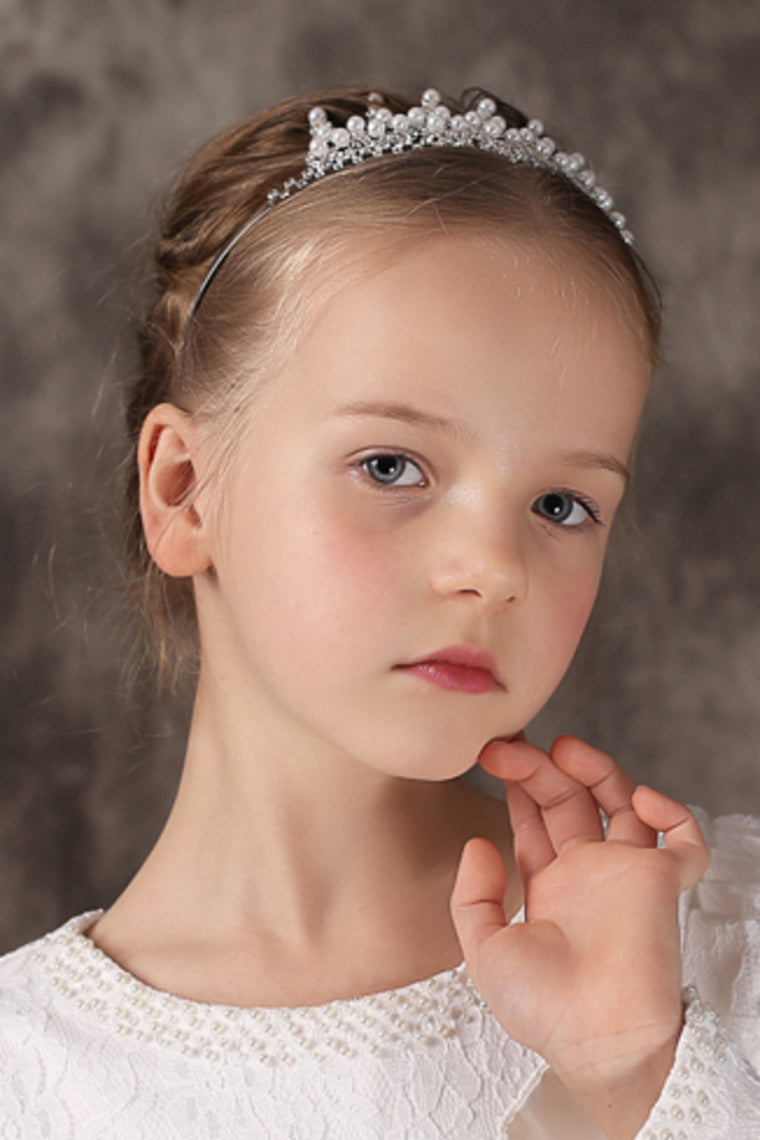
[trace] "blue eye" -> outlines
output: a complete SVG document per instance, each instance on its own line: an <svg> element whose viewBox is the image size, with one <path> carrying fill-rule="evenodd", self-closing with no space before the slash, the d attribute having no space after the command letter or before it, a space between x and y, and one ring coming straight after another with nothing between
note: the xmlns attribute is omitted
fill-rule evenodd
<svg viewBox="0 0 760 1140"><path fill-rule="evenodd" d="M403 454L383 453L364 460L360 464L374 482L388 486L404 487L415 486L424 486L426 482L425 475L417 464Z"/></svg>
<svg viewBox="0 0 760 1140"><path fill-rule="evenodd" d="M555 524L570 528L579 527L590 520L598 524L602 523L598 512L591 503L567 492L554 491L541 495L534 503L532 507L533 512L543 518Z"/></svg>

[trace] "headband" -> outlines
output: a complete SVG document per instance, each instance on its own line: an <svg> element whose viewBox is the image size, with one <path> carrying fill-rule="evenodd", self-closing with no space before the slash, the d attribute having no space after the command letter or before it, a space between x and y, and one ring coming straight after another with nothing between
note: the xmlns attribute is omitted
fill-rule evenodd
<svg viewBox="0 0 760 1140"><path fill-rule="evenodd" d="M215 275L242 238L280 202L327 176L376 157L424 148L469 148L498 154L514 164L526 164L561 174L577 187L610 218L626 245L633 242L625 217L614 209L611 195L596 183L595 175L581 153L564 153L544 131L543 124L534 118L521 128L509 127L491 97L482 97L473 109L463 114L452 114L444 104L438 91L432 88L425 91L418 106L413 106L405 113L393 114L378 94L369 95L366 116L352 115L342 127L332 125L324 109L317 106L308 111L310 142L303 170L300 175L269 191L264 205L236 231L213 260L198 289L185 328L185 341L191 323Z"/></svg>

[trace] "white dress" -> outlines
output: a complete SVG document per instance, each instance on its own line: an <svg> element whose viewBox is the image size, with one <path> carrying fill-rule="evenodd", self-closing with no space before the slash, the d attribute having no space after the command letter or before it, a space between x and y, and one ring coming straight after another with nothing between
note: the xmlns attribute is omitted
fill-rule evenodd
<svg viewBox="0 0 760 1140"><path fill-rule="evenodd" d="M96 914L74 918L57 931L0 959L0 1136L22 1140L232 1140L261 1137L294 1140L467 1140L597 1140L601 1133L576 1110L541 1058L509 1038L480 999L463 966L390 992L300 1009L242 1009L191 1002L153 989L130 976L94 946L85 933ZM687 1015L674 1066L661 1096L639 1136L641 1140L759 1140L760 1129L760 822L734 815L704 826L714 857L705 880L681 899Z"/></svg>

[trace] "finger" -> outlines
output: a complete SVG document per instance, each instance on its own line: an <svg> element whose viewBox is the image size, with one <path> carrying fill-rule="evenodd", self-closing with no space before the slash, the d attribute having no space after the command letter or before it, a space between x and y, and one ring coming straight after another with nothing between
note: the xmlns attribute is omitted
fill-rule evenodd
<svg viewBox="0 0 760 1140"><path fill-rule="evenodd" d="M620 765L606 753L572 736L564 735L556 740L551 751L552 759L560 769L586 786L609 820L607 835L609 839L644 847L656 845L656 834L634 811L632 800L635 784Z"/></svg>
<svg viewBox="0 0 760 1140"><path fill-rule="evenodd" d="M565 848L580 842L599 841L604 837L598 807L592 794L585 785L570 774L562 770L547 753L533 745L521 742L511 743L491 742L481 754L480 763L490 773L517 784L533 799L540 809L545 828L554 850L558 854Z"/></svg>
<svg viewBox="0 0 760 1140"><path fill-rule="evenodd" d="M710 860L709 850L697 821L693 814L685 805L647 786L640 786L634 791L633 802L637 814L652 828L663 833L666 848L676 858L679 869L680 885L682 890L694 886L704 875Z"/></svg>
<svg viewBox="0 0 760 1140"><path fill-rule="evenodd" d="M507 783L506 790L513 839L515 860L524 884L527 884L532 876L541 871L553 861L556 855L553 845L547 833L541 812L537 804L524 790L519 783Z"/></svg>
<svg viewBox="0 0 760 1140"><path fill-rule="evenodd" d="M506 926L503 902L507 881L506 871L500 854L490 842L482 838L474 838L466 844L461 857L455 884L451 898L451 914L466 960L471 963L486 940Z"/></svg>

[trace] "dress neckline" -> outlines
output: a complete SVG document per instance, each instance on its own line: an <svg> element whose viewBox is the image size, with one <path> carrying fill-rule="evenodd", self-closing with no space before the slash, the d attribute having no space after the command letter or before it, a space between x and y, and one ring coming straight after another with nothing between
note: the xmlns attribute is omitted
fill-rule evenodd
<svg viewBox="0 0 760 1140"><path fill-rule="evenodd" d="M83 1016L114 1024L117 1032L188 1054L212 1060L228 1055L255 1057L267 1064L295 1062L304 1057L351 1056L406 1048L421 1038L430 1042L458 1034L463 1022L482 1015L487 1008L472 983L465 963L394 989L314 1005L290 1007L242 1007L200 1002L159 990L133 976L96 945L86 934L103 912L97 909L74 917L38 942L35 955L61 996L72 1001Z"/></svg>

